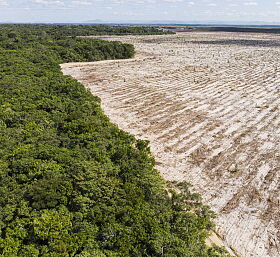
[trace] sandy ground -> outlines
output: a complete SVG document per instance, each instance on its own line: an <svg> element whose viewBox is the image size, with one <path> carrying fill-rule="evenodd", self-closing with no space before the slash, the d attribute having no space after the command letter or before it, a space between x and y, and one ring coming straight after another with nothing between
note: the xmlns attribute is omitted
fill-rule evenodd
<svg viewBox="0 0 280 257"><path fill-rule="evenodd" d="M182 34L159 36L131 36L108 38L134 44L138 53L134 59L126 60L105 61L93 63L71 63L62 65L63 72L76 78L91 90L93 94L101 97L103 110L120 128L130 132L139 138L150 140L152 151L156 159L157 167L165 179L192 182L195 190L202 194L205 203L209 204L217 214L217 232L228 246L234 249L242 257L280 257L280 249L280 135L280 36L267 34L211 33L180 33Z"/></svg>

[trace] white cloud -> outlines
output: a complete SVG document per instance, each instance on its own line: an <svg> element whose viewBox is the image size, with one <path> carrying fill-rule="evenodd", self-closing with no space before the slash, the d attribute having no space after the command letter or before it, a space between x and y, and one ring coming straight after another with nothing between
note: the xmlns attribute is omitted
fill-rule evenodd
<svg viewBox="0 0 280 257"><path fill-rule="evenodd" d="M247 6L256 6L259 4L256 2L245 2L244 5Z"/></svg>
<svg viewBox="0 0 280 257"><path fill-rule="evenodd" d="M7 1L4 0L0 0L0 6L8 6L9 5Z"/></svg>
<svg viewBox="0 0 280 257"><path fill-rule="evenodd" d="M117 4L118 5L123 4L126 2L123 0L112 0L112 2L111 0L112 4Z"/></svg>
<svg viewBox="0 0 280 257"><path fill-rule="evenodd" d="M175 3L178 2L182 2L184 0L162 0L165 2Z"/></svg>
<svg viewBox="0 0 280 257"><path fill-rule="evenodd" d="M236 4L232 3L234 4L229 4L230 7L236 7L240 5Z"/></svg>
<svg viewBox="0 0 280 257"><path fill-rule="evenodd" d="M216 7L218 5L215 3L210 3L206 6L212 7Z"/></svg>
<svg viewBox="0 0 280 257"><path fill-rule="evenodd" d="M156 2L156 0L138 0L134 1L135 3L140 5L143 4L152 4Z"/></svg>
<svg viewBox="0 0 280 257"><path fill-rule="evenodd" d="M63 6L66 4L62 1L58 0L33 0L30 2L34 2L33 3L42 5L47 6Z"/></svg>
<svg viewBox="0 0 280 257"><path fill-rule="evenodd" d="M84 1L76 0L77 1L72 1L71 4L79 6L89 6L93 4L93 3L88 1Z"/></svg>
<svg viewBox="0 0 280 257"><path fill-rule="evenodd" d="M191 2L193 1L189 2L186 4L189 6L194 6L195 4L195 2Z"/></svg>

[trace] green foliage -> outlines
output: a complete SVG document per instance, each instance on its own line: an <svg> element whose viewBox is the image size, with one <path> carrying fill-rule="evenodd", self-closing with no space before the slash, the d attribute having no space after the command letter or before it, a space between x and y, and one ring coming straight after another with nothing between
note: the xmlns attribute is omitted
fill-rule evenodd
<svg viewBox="0 0 280 257"><path fill-rule="evenodd" d="M34 39L42 41L46 41L46 43L53 43L53 39L59 39L69 37L83 36L100 35L134 35L132 34L140 35L142 34L149 35L173 34L173 32L165 31L158 28L147 26L126 26L116 25L114 26L98 25L51 25L43 24L39 25L23 24L7 24L3 25L0 25L0 32L1 30L0 39L2 42L4 38L7 44L9 44L15 40L19 40L22 36L27 42L32 42ZM15 46L20 47L20 44L16 44Z"/></svg>
<svg viewBox="0 0 280 257"><path fill-rule="evenodd" d="M95 257L152 256L195 256L199 257L214 256L227 256L222 249L209 248L203 243L213 225L213 213L201 203L200 197L190 191L189 184L171 184L168 194L167 186L154 168L154 160L151 155L147 141L137 140L132 136L111 124L100 108L100 101L75 80L62 74L59 67L59 62L72 61L89 61L132 57L134 53L133 46L116 42L75 38L58 38L58 34L69 35L69 26L1 26L0 57L0 193L0 256L6 257L19 256L27 257L32 256L57 257L66 256ZM85 27L74 27L75 34L84 33ZM106 28L100 27L101 33L108 33Z"/></svg>

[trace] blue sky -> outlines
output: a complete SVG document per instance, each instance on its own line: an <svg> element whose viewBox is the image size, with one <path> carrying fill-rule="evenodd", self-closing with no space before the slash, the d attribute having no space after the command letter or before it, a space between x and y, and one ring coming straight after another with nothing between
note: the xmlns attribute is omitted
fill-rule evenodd
<svg viewBox="0 0 280 257"><path fill-rule="evenodd" d="M202 21L226 21L228 22L239 21L244 23L252 21L277 22L280 23L280 0L133 0L37 0L0 0L0 22L80 22L99 19L110 21L124 21L139 20L143 21L158 20Z"/></svg>

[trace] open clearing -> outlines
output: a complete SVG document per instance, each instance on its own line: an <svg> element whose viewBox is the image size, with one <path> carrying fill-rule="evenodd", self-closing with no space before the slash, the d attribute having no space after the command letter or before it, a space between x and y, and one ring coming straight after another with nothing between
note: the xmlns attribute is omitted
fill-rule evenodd
<svg viewBox="0 0 280 257"><path fill-rule="evenodd" d="M135 45L137 52L135 59L127 60L63 64L63 72L76 78L91 90L93 94L101 97L103 110L120 128L130 132L139 138L150 140L152 151L156 159L157 167L165 179L192 182L195 190L202 194L205 203L209 204L217 214L217 233L224 239L225 243L243 257L280 257L280 251L280 94L280 35L267 34L215 33L181 33L175 35L106 37Z"/></svg>

